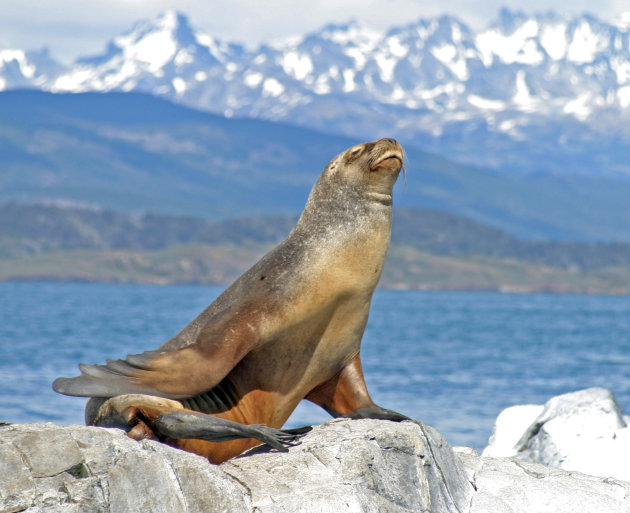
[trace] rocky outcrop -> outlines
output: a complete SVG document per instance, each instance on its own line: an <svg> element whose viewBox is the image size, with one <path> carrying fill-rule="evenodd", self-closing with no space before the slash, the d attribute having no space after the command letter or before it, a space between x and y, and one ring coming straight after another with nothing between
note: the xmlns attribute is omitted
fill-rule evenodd
<svg viewBox="0 0 630 513"><path fill-rule="evenodd" d="M506 409L498 416L489 445L483 452L483 456L506 457L517 457L524 460L566 470L571 470L593 475L630 481L630 429L613 394L608 390L600 388L592 388L554 397L544 405L532 405L516 406Z"/></svg>
<svg viewBox="0 0 630 513"><path fill-rule="evenodd" d="M127 512L194 512L217 511L241 512L322 511L410 512L414 511L451 512L467 512L474 490L460 461L439 433L427 426L411 422L398 424L382 421L334 421L316 428L288 453L279 453L259 448L219 466L213 466L203 458L150 441L136 442L118 430L75 426L59 427L52 424L13 425L0 428L0 512L28 511Z"/></svg>
<svg viewBox="0 0 630 513"><path fill-rule="evenodd" d="M499 458L489 458L460 454L460 458L468 472L470 479L476 490L468 513L621 513L630 511L630 483L569 472L515 459Z"/></svg>
<svg viewBox="0 0 630 513"><path fill-rule="evenodd" d="M84 512L258 512L382 512L483 513L547 511L557 513L581 511L630 512L630 484L570 473L512 459L481 458L469 449L453 450L434 428L415 422L396 423L372 420L335 420L315 428L287 453L279 453L260 447L219 466L213 466L203 458L151 441L135 442L119 430L78 426L60 427L53 424L8 425L0 427L0 513L23 511L30 513Z"/></svg>

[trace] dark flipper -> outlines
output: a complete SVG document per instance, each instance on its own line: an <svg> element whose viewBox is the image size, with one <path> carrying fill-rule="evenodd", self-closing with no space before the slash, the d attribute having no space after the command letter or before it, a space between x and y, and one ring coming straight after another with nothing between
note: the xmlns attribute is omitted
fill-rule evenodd
<svg viewBox="0 0 630 513"><path fill-rule="evenodd" d="M72 378L68 378L62 377L55 380L52 386L55 391L61 394L72 396L87 397L99 397L106 398L129 394L143 394L174 399L180 399L181 396L174 394L165 394L153 387L135 383L130 380L125 376L113 374L111 378L100 378L84 373L79 376ZM86 369L89 366L83 366L82 370ZM90 366L93 368L97 366Z"/></svg>
<svg viewBox="0 0 630 513"><path fill-rule="evenodd" d="M145 394L178 399L187 395L167 394L162 393L152 386L143 384L136 376L138 372L146 371L150 368L148 363L161 353L157 351L148 351L140 354L127 356L125 360L107 360L107 365L94 365L78 364L82 374L73 378L57 378L52 385L55 391L65 395L85 397L113 397L132 393L137 394Z"/></svg>
<svg viewBox="0 0 630 513"><path fill-rule="evenodd" d="M397 412L383 408L375 404L370 397L364 380L360 358L357 354L340 372L327 381L321 384L309 393L306 398L322 407L332 416L337 418L366 419L379 419L397 421L412 420Z"/></svg>
<svg viewBox="0 0 630 513"><path fill-rule="evenodd" d="M291 430L295 432L281 430L262 425L246 425L209 415L184 412L177 412L162 415L151 425L154 431L160 438L183 439L197 439L215 442L220 442L243 438L255 438L280 451L287 452L287 446L297 445L299 435L307 431Z"/></svg>
<svg viewBox="0 0 630 513"><path fill-rule="evenodd" d="M285 433L293 435L300 436L309 432L312 431L313 427L309 425L305 426L295 428L283 429L282 428L282 432Z"/></svg>
<svg viewBox="0 0 630 513"><path fill-rule="evenodd" d="M358 419L378 419L395 421L412 420L408 417L392 410L385 409L379 406L372 406L370 407L360 408L348 414L340 416L343 418Z"/></svg>

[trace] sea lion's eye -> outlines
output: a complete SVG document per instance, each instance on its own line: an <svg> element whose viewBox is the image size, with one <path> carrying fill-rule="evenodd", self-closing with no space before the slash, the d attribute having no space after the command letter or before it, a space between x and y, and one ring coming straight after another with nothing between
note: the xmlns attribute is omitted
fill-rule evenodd
<svg viewBox="0 0 630 513"><path fill-rule="evenodd" d="M364 149L361 147L357 147L359 148L356 148L351 152L350 157L353 158L357 157L362 151Z"/></svg>

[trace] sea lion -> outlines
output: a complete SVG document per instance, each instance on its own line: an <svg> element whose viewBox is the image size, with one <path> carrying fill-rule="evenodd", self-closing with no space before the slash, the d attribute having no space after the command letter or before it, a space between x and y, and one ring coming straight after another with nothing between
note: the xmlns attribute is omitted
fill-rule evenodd
<svg viewBox="0 0 630 513"><path fill-rule="evenodd" d="M392 190L403 164L403 149L395 139L384 139L354 146L333 159L325 168L311 192L301 216L289 236L237 280L181 332L154 351L128 356L123 360L108 360L106 365L80 365L81 376L57 379L52 387L61 394L92 397L86 408L87 424L125 426L133 438L153 437L206 457L218 464L263 441L279 448L291 443L291 435L278 431L302 399L309 399L335 417L388 419L398 421L408 417L376 405L370 397L363 376L360 358L360 343L367 322L371 298L381 274L390 239L392 215Z"/></svg>

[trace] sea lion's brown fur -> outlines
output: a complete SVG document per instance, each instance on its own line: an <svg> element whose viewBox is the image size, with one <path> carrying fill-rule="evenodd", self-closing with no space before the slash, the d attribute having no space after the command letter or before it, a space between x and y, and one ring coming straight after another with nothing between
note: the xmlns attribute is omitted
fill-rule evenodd
<svg viewBox="0 0 630 513"><path fill-rule="evenodd" d="M174 411L201 412L243 424L262 424L280 428L304 397L321 406L334 416L389 418L400 421L404 416L376 406L369 396L363 377L359 353L373 292L381 274L390 238L392 214L392 189L402 166L402 149L395 139L382 140L358 145L337 156L326 167L314 187L299 221L288 237L243 275L181 332L156 350L98 366L81 366L83 374L75 379L59 378L53 388L62 393L102 398L144 393L145 399L126 403L118 398L117 414L133 426L131 435L137 438L155 435L152 425L160 416ZM260 442L250 438L217 443L201 440L180 438L169 442L184 449L203 455L215 462L223 461ZM113 405L100 407L102 399L87 414L89 424L107 417ZM166 404L156 396L177 400Z"/></svg>

